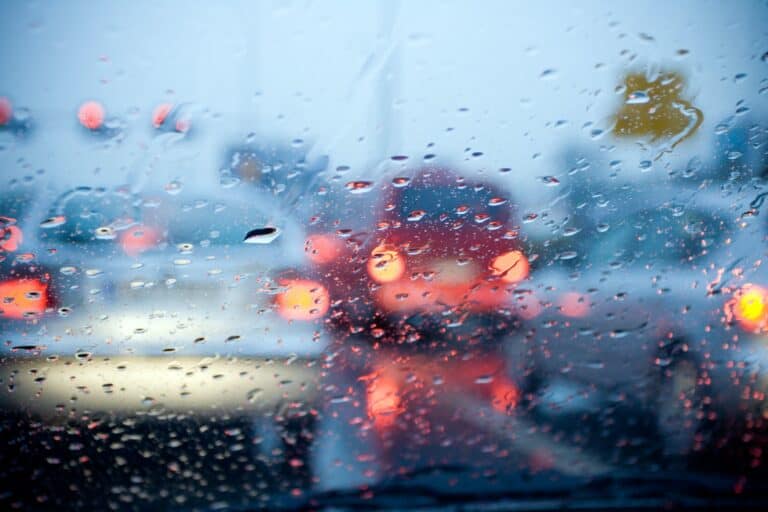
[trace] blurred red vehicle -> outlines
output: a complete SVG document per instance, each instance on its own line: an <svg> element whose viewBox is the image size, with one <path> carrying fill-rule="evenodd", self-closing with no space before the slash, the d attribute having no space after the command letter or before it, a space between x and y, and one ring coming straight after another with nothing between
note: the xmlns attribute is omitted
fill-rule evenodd
<svg viewBox="0 0 768 512"><path fill-rule="evenodd" d="M329 322L355 333L368 332L376 339L388 337L387 341L412 342L426 329L448 329L489 327L489 317L497 327L508 328L513 318L512 293L516 285L529 275L529 261L521 249L518 228L512 223L514 208L512 201L489 183L471 182L443 168L422 168L410 176L397 176L385 188L382 199L375 211L375 224L370 232L357 233L344 227L344 222L317 222L306 240L307 267L283 272L278 281L283 290L276 297L276 305L285 318L296 320L318 320L328 315ZM352 191L374 186L367 182L351 182L346 188Z"/></svg>

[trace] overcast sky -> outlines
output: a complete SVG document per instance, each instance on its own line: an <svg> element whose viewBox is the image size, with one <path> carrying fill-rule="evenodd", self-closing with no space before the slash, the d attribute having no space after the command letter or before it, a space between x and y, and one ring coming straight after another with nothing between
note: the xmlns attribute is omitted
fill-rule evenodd
<svg viewBox="0 0 768 512"><path fill-rule="evenodd" d="M354 173L372 175L375 163L392 154L409 155L413 163L429 152L472 171L484 170L514 188L539 190L538 176L563 174L560 156L565 144L580 144L594 149L619 144L610 159L622 159L629 174L648 155L638 145L615 141L609 134L592 141L589 131L605 127L623 97L613 90L627 70L655 68L682 70L689 79L687 98L704 112L705 119L696 137L679 146L668 162L686 161L712 144L714 125L734 112L740 99L755 110L768 96L757 92L768 85L768 63L760 60L768 48L768 5L765 1L711 2L692 0L673 2L434 1L212 2L207 1L59 2L3 2L0 8L0 94L31 110L37 125L33 138L0 154L4 175L20 174L19 158L66 180L90 179L94 168L110 169L117 177L151 145L147 118L159 101L192 102L201 110L202 126L192 148L200 165L215 167L223 146L252 132L274 139L314 141L316 153L330 153L332 165L351 165ZM126 121L126 142L118 149L96 151L74 123L76 108L85 99L99 99L111 115ZM515 172L498 177L495 169L510 166ZM463 162L468 150L484 156Z"/></svg>

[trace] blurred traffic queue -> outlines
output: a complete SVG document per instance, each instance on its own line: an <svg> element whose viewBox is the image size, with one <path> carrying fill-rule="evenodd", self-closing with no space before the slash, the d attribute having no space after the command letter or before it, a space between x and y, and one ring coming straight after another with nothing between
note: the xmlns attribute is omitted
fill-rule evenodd
<svg viewBox="0 0 768 512"><path fill-rule="evenodd" d="M445 168L425 167L407 175L395 176L384 190L380 203L375 208L375 224L367 231L354 232L327 218L314 222L305 243L306 266L300 269L288 269L282 272L279 281L283 291L275 297L281 316L293 320L316 320L328 316L331 324L356 332L369 331L376 339L405 327L440 329L469 324L472 314L513 318L511 294L517 284L527 278L531 267L519 240L519 228L512 223L514 207L508 198L488 183L470 181ZM347 183L346 190L351 193L374 186L369 181Z"/></svg>

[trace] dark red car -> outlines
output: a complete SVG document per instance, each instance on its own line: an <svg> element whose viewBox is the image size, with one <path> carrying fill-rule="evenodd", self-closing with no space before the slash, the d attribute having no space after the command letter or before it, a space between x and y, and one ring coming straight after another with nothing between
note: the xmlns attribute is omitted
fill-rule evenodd
<svg viewBox="0 0 768 512"><path fill-rule="evenodd" d="M285 318L297 320L315 320L328 316L332 324L350 329L352 333L367 332L377 339L397 333L397 342L412 341L423 328L454 329L460 326L474 326L478 318L504 319L505 326L514 318L512 290L529 275L529 262L521 248L518 227L513 224L513 202L491 184L464 179L446 168L421 168L411 175L395 176L383 189L382 200L375 209L375 224L371 230L362 232L345 229L345 219L328 219L315 225L305 244L307 266L303 269L284 272L278 283L284 288L276 297L276 305ZM347 187L351 192L373 184L352 181Z"/></svg>

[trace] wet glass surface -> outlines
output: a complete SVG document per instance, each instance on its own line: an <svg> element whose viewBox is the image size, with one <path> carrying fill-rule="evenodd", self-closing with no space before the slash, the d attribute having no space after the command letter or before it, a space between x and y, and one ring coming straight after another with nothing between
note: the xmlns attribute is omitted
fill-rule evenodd
<svg viewBox="0 0 768 512"><path fill-rule="evenodd" d="M768 443L768 283L764 203L768 193L768 5L764 2L715 3L399 2L139 2L119 4L8 2L0 5L0 506L2 510L443 510L668 509L765 509L768 505L765 468Z"/></svg>

